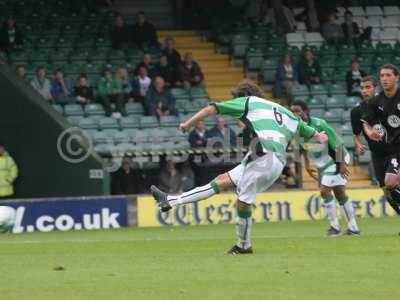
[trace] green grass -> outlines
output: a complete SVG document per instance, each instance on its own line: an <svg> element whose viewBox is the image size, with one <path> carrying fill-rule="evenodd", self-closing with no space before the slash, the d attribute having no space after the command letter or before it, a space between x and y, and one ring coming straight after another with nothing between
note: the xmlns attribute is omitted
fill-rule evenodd
<svg viewBox="0 0 400 300"><path fill-rule="evenodd" d="M0 236L0 299L116 299L305 299L400 299L400 238L397 234L400 229L400 219L396 218L359 220L363 233L362 237L346 237L328 238L324 236L327 222L305 222L256 224L253 228L253 244L255 251L254 255L229 257L222 255L223 251L232 246L234 239L234 225L203 226L180 228L125 229L108 231L93 231L38 233ZM64 270L53 270L62 266Z"/></svg>

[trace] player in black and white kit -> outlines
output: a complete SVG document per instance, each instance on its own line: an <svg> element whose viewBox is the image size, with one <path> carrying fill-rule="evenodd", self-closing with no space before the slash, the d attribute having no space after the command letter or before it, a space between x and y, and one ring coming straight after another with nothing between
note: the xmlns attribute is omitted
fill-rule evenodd
<svg viewBox="0 0 400 300"><path fill-rule="evenodd" d="M385 184L384 179L386 171L386 157L391 154L390 147L384 140L376 141L370 139L364 130L363 125L362 118L368 111L368 104L376 96L376 80L371 76L367 76L362 79L360 85L361 93L363 100L355 107L351 111L351 123L353 131L356 148L356 152L359 156L364 155L368 148L371 152L372 156L372 160L376 176L380 186L384 191L387 198L391 199L389 193L384 188ZM382 130L381 125L378 119L373 121L373 129ZM363 134L368 144L368 147L362 143L361 136ZM399 206L395 205L393 207L400 215L400 210L397 211L398 207Z"/></svg>
<svg viewBox="0 0 400 300"><path fill-rule="evenodd" d="M362 119L364 123L363 125L365 134L372 140L377 142L384 141L385 143L386 152L384 157L379 157L374 161L377 179L386 191L388 201L396 212L400 215L400 176L399 172L400 154L400 90L398 85L399 75L399 71L392 63L381 66L379 73L380 81L383 91L370 101L369 101L367 110L363 115Z"/></svg>

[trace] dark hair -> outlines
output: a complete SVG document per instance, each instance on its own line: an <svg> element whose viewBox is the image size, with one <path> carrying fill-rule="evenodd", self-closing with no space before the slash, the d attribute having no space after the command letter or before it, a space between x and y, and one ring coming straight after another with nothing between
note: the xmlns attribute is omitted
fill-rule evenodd
<svg viewBox="0 0 400 300"><path fill-rule="evenodd" d="M263 97L263 93L261 88L256 84L248 80L245 80L240 83L239 83L237 87L231 91L233 96L236 97L241 97L252 96Z"/></svg>
<svg viewBox="0 0 400 300"><path fill-rule="evenodd" d="M382 65L379 69L379 74L382 70L383 69L388 69L392 70L395 76L398 76L399 75L399 71L397 67L395 65L391 64L386 64Z"/></svg>
<svg viewBox="0 0 400 300"><path fill-rule="evenodd" d="M62 68L57 68L54 70L54 74L56 74L60 72L63 74L64 74L64 72Z"/></svg>
<svg viewBox="0 0 400 300"><path fill-rule="evenodd" d="M370 75L362 77L361 82L361 83L366 82L371 82L374 86L378 86L377 85L376 81L374 77Z"/></svg>
<svg viewBox="0 0 400 300"><path fill-rule="evenodd" d="M344 14L344 16L350 15L348 16L353 16L353 14L350 10L346 10Z"/></svg>
<svg viewBox="0 0 400 300"><path fill-rule="evenodd" d="M303 111L309 111L309 108L306 102L301 100L296 100L292 102L291 106L300 106Z"/></svg>

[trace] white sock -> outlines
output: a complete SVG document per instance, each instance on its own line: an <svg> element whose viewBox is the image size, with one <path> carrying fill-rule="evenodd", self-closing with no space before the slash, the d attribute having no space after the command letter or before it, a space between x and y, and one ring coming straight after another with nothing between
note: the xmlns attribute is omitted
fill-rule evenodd
<svg viewBox="0 0 400 300"><path fill-rule="evenodd" d="M206 199L212 196L217 193L217 192L210 182L209 184L199 187L197 187L187 192L180 194L182 195L174 196L168 195L167 200L168 200L170 205L172 206L176 206L188 203L195 202Z"/></svg>
<svg viewBox="0 0 400 300"><path fill-rule="evenodd" d="M250 248L251 246L250 238L252 221L251 217L245 218L237 217L236 229L237 239L237 243L236 245L241 248L246 249Z"/></svg>
<svg viewBox="0 0 400 300"><path fill-rule="evenodd" d="M359 231L356 220L355 218L353 205L351 200L347 200L344 204L345 205L342 205L345 217L348 223L348 228L353 231Z"/></svg>
<svg viewBox="0 0 400 300"><path fill-rule="evenodd" d="M327 216L330 223L330 226L338 230L340 230L340 226L338 221L336 207L336 202L335 200L331 200L330 202L324 204L325 207L327 212Z"/></svg>

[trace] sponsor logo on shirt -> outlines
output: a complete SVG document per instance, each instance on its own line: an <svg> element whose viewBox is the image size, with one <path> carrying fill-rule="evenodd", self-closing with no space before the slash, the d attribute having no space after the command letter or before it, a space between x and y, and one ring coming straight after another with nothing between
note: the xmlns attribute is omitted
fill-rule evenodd
<svg viewBox="0 0 400 300"><path fill-rule="evenodd" d="M400 125L400 118L396 115L390 115L387 120L388 124L392 127L394 128L398 128Z"/></svg>

